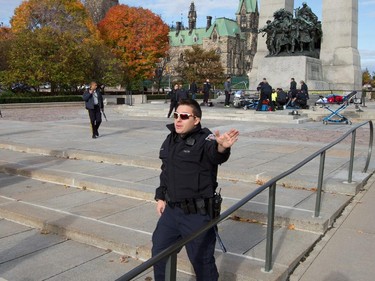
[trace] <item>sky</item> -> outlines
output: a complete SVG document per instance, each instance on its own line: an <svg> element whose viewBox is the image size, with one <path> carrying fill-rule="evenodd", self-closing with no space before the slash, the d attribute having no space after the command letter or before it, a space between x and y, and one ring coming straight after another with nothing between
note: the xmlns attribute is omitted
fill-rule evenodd
<svg viewBox="0 0 375 281"><path fill-rule="evenodd" d="M359 6L358 39L358 48L361 58L361 67L363 70L367 68L371 73L375 72L375 0L358 0ZM169 25L177 21L181 21L188 27L187 14L192 0L119 0L120 4L125 4L131 6L141 6L150 10L156 14L160 15L164 21ZM238 7L239 0L194 0L197 13L197 27L205 27L206 23L206 16L212 16L213 19L223 17L235 19L235 14ZM9 25L9 19L13 16L15 8L21 4L23 0L0 0L0 21L5 25ZM294 7L301 7L303 2L307 2L314 13L318 16L319 20L323 20L321 11L322 1L331 1L329 0L294 0Z"/></svg>

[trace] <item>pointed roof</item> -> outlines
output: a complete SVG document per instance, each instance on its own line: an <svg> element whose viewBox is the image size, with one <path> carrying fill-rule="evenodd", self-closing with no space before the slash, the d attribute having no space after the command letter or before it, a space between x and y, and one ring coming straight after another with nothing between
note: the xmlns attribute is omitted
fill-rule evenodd
<svg viewBox="0 0 375 281"><path fill-rule="evenodd" d="M203 44L203 39L210 37L215 29L219 36L224 37L235 37L239 35L242 39L245 39L244 35L242 34L238 25L236 21L223 17L221 18L217 18L208 30L205 28L196 28L191 31L187 29L181 30L177 35L176 30L169 31L169 37L170 45L175 47L176 46L184 46L199 45Z"/></svg>
<svg viewBox="0 0 375 281"><path fill-rule="evenodd" d="M239 2L238 9L236 13L237 15L240 14L242 6L245 5L246 11L248 13L257 12L258 10L257 4L257 0L240 0Z"/></svg>

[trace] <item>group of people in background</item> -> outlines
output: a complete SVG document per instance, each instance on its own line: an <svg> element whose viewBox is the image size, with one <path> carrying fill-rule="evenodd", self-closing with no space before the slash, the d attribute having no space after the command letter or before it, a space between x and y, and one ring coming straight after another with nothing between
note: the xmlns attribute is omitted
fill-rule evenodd
<svg viewBox="0 0 375 281"><path fill-rule="evenodd" d="M262 78L264 79L258 84L257 90L260 94L259 97L259 101L256 109L257 111L268 110L273 111L276 109L283 109L287 107L294 108L298 108L307 109L307 100L309 99L308 88L307 84L302 80L300 82L300 89L297 89L297 83L294 78L291 78L289 91L285 92L282 88L273 89L271 85L268 82L266 78Z"/></svg>
<svg viewBox="0 0 375 281"><path fill-rule="evenodd" d="M264 78L258 85L257 90L259 93L259 100L256 109L258 111L268 110L273 111L277 109L284 109L285 107L296 108L307 108L307 101L309 98L308 87L302 79L300 82L300 89L297 89L297 83L294 78L291 78L289 91L285 91L281 88L274 89L268 82L266 78ZM175 111L178 105L182 100L191 99L195 100L198 92L198 86L194 80L189 86L189 89L184 89L182 83L176 83L170 93L170 107L166 118L170 118L171 114ZM202 106L210 106L209 97L211 89L211 84L209 79L207 78L203 84L202 88L203 98ZM230 99L232 91L231 77L228 76L224 84L225 99L224 104L225 107L230 107Z"/></svg>
<svg viewBox="0 0 375 281"><path fill-rule="evenodd" d="M195 81L193 81L189 86L188 90L183 88L182 83L176 83L170 93L169 92L170 98L170 107L169 111L166 118L170 118L171 114L176 110L177 106L180 101L188 99L192 99L195 100L198 92L198 87ZM211 89L210 79L209 81L208 77L203 84L202 92L203 94L203 105L208 106L209 104L209 96Z"/></svg>

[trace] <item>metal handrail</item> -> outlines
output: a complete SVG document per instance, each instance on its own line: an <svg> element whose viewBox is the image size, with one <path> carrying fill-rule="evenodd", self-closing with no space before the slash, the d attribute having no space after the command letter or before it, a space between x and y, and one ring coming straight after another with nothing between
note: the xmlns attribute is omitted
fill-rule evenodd
<svg viewBox="0 0 375 281"><path fill-rule="evenodd" d="M273 244L274 222L276 194L276 185L278 181L291 174L305 165L320 155L320 161L318 183L316 203L314 216L319 217L320 211L321 197L325 159L326 151L342 141L352 133L351 150L349 163L348 184L352 181L352 176L354 157L355 142L356 136L356 130L368 123L370 128L370 134L367 157L365 167L362 172L367 172L369 165L372 152L373 140L373 122L370 120L353 127L339 138L306 158L288 170L276 176L262 185L235 204L224 211L216 218L212 220L206 225L188 237L180 240L157 255L149 259L140 265L131 270L115 281L129 281L145 271L156 263L168 257L166 280L176 280L177 262L177 254L181 248L204 232L215 226L220 222L227 218L244 205L269 187L269 194L268 213L267 226L266 257L264 271L269 273L272 269L272 256Z"/></svg>

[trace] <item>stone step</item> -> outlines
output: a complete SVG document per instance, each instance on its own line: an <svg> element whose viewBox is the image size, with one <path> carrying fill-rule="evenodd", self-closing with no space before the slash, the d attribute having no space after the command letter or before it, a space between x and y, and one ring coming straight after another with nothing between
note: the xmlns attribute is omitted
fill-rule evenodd
<svg viewBox="0 0 375 281"><path fill-rule="evenodd" d="M43 180L85 188L95 188L110 193L116 186L121 188L116 193L131 196L138 196L126 192L120 187L125 183L133 193L142 186L150 193L158 184L158 178L160 171L160 160L155 157L151 157L139 155L123 155L73 149L59 150L50 149L43 147L35 147L9 142L1 142L2 155L0 171L10 173L33 177ZM357 193L363 181L370 174L353 171L353 184L342 183L348 178L346 172L348 165L347 147L342 149L338 148L328 152L325 167L325 173L324 190L331 192L355 195ZM280 164L275 162L266 163L267 169L262 165L248 166L238 165L234 157L230 167L225 165L219 169L218 180L242 181L252 183L263 183L267 181L281 173ZM295 173L281 180L279 184L286 187L295 188L316 189L317 181L318 161L315 160ZM355 167L364 167L366 151L356 147L357 156L354 163ZM283 172L296 164L294 157L289 163L287 159L283 160ZM246 148L245 156L249 153L249 157L258 159L255 163L262 161L257 155L250 156L252 148ZM81 164L75 163L75 159L85 161L85 168L75 169ZM49 165L44 165L45 161L51 163L60 173L50 169ZM87 182L87 178L91 175L96 179L93 183ZM313 152L301 151L301 161L306 154ZM334 162L327 160L331 155L335 158ZM110 173L114 175L113 178L106 176ZM97 177L91 171L98 171ZM342 157L341 165L337 162ZM132 171L137 171L137 174Z"/></svg>
<svg viewBox="0 0 375 281"><path fill-rule="evenodd" d="M151 235L157 220L153 198L155 188L159 180L159 168L135 156L129 158L109 155L102 162L100 155L86 151L53 151L43 150L39 153L56 156L40 155L35 147L16 147L1 150L0 171L9 173L0 177L2 185L0 192L0 213L3 218L21 223L49 232L65 236L75 241L114 251L143 261L150 257ZM242 207L232 219L228 219L219 224L219 229L229 253L222 254L218 245L216 255L221 276L225 276L225 280L236 280L249 277L250 272L258 280L284 280L300 259L314 244L329 226L351 197L346 195L323 193L322 214L318 219L313 219L314 201L315 193L313 189L302 189L286 188L281 185L277 189L276 202L274 268L272 273L263 273L265 250L265 230L268 196L267 192L261 193L251 202ZM232 172L224 172L219 180L224 198L223 210L229 207L259 186L252 175L252 181L241 180L245 175L247 170L238 170L232 168ZM192 271L185 252L180 253L178 266L181 271L191 275Z"/></svg>
<svg viewBox="0 0 375 281"><path fill-rule="evenodd" d="M223 112L215 111L215 107L210 108L205 108L203 114L205 119L209 119L213 120L217 119L222 120L245 121L272 122L287 123L298 124L310 121L310 119L307 114L300 112L299 115L291 115L292 110L284 110L272 112L261 112L253 110L246 110L234 108L228 108L224 115ZM140 109L141 108L123 107L117 107L116 112L123 114L124 116L151 117L157 117L166 116L168 109L165 105L164 114L162 108L148 108L144 107Z"/></svg>
<svg viewBox="0 0 375 281"><path fill-rule="evenodd" d="M0 207L0 213L2 218L38 229L45 234L53 233L72 240L130 257L135 260L144 260L150 258L151 244L151 235L157 220L154 203L136 199L100 193L63 186L20 177L2 175L2 180L5 184L1 190ZM286 276L289 272L320 236L316 233L276 228L274 238L277 249L274 253L274 267L271 273L261 272L264 265L266 227L259 223L247 223L231 220L226 220L219 225L219 231L228 251L225 255L217 245L216 258L222 280L237 280L248 277L250 273L257 280L279 280L280 276ZM178 265L180 271L192 274L191 266L184 250L179 254Z"/></svg>

